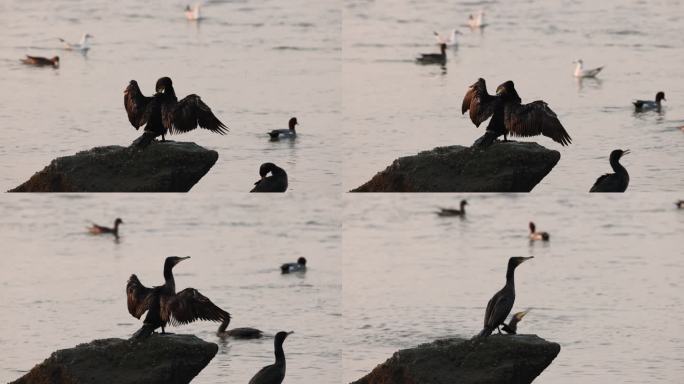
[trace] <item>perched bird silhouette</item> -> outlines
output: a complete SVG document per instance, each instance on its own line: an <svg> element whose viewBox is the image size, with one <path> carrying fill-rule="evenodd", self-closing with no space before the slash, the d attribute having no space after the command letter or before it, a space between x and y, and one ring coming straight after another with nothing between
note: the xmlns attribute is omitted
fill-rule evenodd
<svg viewBox="0 0 684 384"><path fill-rule="evenodd" d="M288 336L294 332L287 332L281 331L276 334L274 342L275 356L275 363L264 367L254 375L248 384L281 384L284 379L286 371L286 362L283 347L283 343Z"/></svg>
<svg viewBox="0 0 684 384"><path fill-rule="evenodd" d="M287 173L281 168L270 162L261 165L259 172L261 179L254 183L255 185L250 192L285 192L288 187L288 180ZM269 174L270 172L270 176L266 176Z"/></svg>

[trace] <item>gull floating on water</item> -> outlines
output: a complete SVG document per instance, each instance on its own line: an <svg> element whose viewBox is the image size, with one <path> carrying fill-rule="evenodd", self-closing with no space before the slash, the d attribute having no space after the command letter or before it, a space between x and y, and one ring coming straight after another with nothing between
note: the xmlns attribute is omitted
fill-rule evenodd
<svg viewBox="0 0 684 384"><path fill-rule="evenodd" d="M484 27L486 25L484 22L484 11L479 11L477 15L470 14L469 16L468 25L471 29L475 29Z"/></svg>
<svg viewBox="0 0 684 384"><path fill-rule="evenodd" d="M433 32L434 35L436 40L437 40L438 44L445 44L448 46L456 46L459 44L456 40L456 35L461 33L455 29L454 28L449 36L443 36L437 32Z"/></svg>
<svg viewBox="0 0 684 384"><path fill-rule="evenodd" d="M89 39L95 37L88 33L84 33L81 39L78 43L70 43L61 38L58 38L63 44L66 50L72 50L84 52L90 49Z"/></svg>
<svg viewBox="0 0 684 384"><path fill-rule="evenodd" d="M575 78L593 78L597 76L600 71L604 68L603 66L591 69L584 69L583 64L583 59L579 59L574 62L576 66L574 73Z"/></svg>
<svg viewBox="0 0 684 384"><path fill-rule="evenodd" d="M199 3L195 3L192 7L189 5L186 6L185 11L185 15L188 20L193 21L198 20L201 18L200 13L200 5Z"/></svg>

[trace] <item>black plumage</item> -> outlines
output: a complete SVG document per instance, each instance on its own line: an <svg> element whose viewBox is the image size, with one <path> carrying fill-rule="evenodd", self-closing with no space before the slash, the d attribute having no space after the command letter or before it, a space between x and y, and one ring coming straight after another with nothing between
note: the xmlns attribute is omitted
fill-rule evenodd
<svg viewBox="0 0 684 384"><path fill-rule="evenodd" d="M217 336L222 337L231 337L237 339L255 339L263 337L263 332L260 330L255 328L247 327L234 328L230 330L226 330L231 320L230 316L220 325L217 331Z"/></svg>
<svg viewBox="0 0 684 384"><path fill-rule="evenodd" d="M274 342L275 356L275 363L271 365L263 367L260 371L257 372L249 382L249 384L281 384L284 379L286 371L286 362L283 347L283 343L288 336L294 332L287 332L281 331L276 334Z"/></svg>
<svg viewBox="0 0 684 384"><path fill-rule="evenodd" d="M510 320L508 324L503 323L502 330L505 332L509 334L516 334L517 332L517 325L529 311L530 310L525 310L527 311L518 312L513 315Z"/></svg>
<svg viewBox="0 0 684 384"><path fill-rule="evenodd" d="M288 180L287 173L281 168L272 163L265 163L260 166L259 172L261 179L254 183L255 185L250 192L285 192L288 187ZM266 176L270 174L270 176Z"/></svg>
<svg viewBox="0 0 684 384"><path fill-rule="evenodd" d="M278 129L267 132L271 140L278 140L282 137L283 138L296 138L296 125L298 125L297 117L292 117L288 122L288 129Z"/></svg>
<svg viewBox="0 0 684 384"><path fill-rule="evenodd" d="M296 263L285 263L281 265L281 272L282 274L286 274L296 272L305 272L307 267L306 266L307 262L306 258L303 257L299 257Z"/></svg>
<svg viewBox="0 0 684 384"><path fill-rule="evenodd" d="M93 234L112 234L116 237L118 237L119 224L123 224L122 218L116 218L112 227L101 226L93 223L88 229L89 232Z"/></svg>
<svg viewBox="0 0 684 384"><path fill-rule="evenodd" d="M610 164L615 173L605 174L598 178L590 190L590 192L624 192L627 188L629 184L629 175L626 169L619 162L622 156L630 153L630 150L624 150L616 149L611 152L610 157Z"/></svg>
<svg viewBox="0 0 684 384"><path fill-rule="evenodd" d="M161 136L164 142L166 133L175 134L187 132L199 127L221 134L226 134L228 129L213 113L209 106L204 103L198 95L192 94L178 101L170 77L161 77L156 84L156 93L151 97L144 96L135 80L131 80L124 92L124 105L130 122L136 130L145 125L143 136L139 139L138 144L143 147L150 143L156 136Z"/></svg>
<svg viewBox="0 0 684 384"><path fill-rule="evenodd" d="M26 58L20 60L23 63L29 65L41 67L46 66L50 66L54 68L58 68L60 64L60 60L58 56L55 56L51 58L47 58L43 57L26 55Z"/></svg>
<svg viewBox="0 0 684 384"><path fill-rule="evenodd" d="M468 204L466 200L461 200L460 205L460 209L448 208L440 208L440 210L436 212L438 216L447 217L456 216L465 217L466 212L465 207Z"/></svg>
<svg viewBox="0 0 684 384"><path fill-rule="evenodd" d="M427 54L422 54L416 59L417 63L422 64L445 64L447 59L446 53L447 45L443 43L440 46L440 52L442 53L437 54L433 53Z"/></svg>
<svg viewBox="0 0 684 384"><path fill-rule="evenodd" d="M167 323L174 325L185 324L199 320L224 322L230 319L230 314L212 303L209 299L193 288L188 288L176 293L175 280L172 271L173 267L181 261L190 257L167 257L164 264L164 275L165 281L163 285L150 288L144 287L135 274L130 276L126 288L128 312L138 319L147 311L143 327L134 334L133 338L142 338L148 336L156 329L160 327L164 334Z"/></svg>
<svg viewBox="0 0 684 384"><path fill-rule="evenodd" d="M632 102L635 108L635 112L641 112L645 111L652 110L660 111L661 107L661 101L667 101L664 92L661 91L656 94L655 100L636 100Z"/></svg>
<svg viewBox="0 0 684 384"><path fill-rule="evenodd" d="M477 127L491 116L485 135L477 141L475 145L488 146L500 135L504 135L504 142L507 134L514 136L526 137L544 135L565 146L571 143L571 138L560 122L557 116L544 101L539 100L523 105L512 81L507 81L498 87L496 95L489 95L486 88L486 81L480 77L467 91L462 102L462 114L470 110L470 119Z"/></svg>

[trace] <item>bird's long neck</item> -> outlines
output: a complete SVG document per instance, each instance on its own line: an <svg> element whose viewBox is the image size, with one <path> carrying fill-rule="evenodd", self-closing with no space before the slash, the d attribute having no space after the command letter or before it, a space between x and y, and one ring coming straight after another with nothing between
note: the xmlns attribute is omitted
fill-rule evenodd
<svg viewBox="0 0 684 384"><path fill-rule="evenodd" d="M295 125L292 121L290 124L289 122L289 130L293 132L295 132Z"/></svg>
<svg viewBox="0 0 684 384"><path fill-rule="evenodd" d="M218 329L218 332L225 332L230 322L230 318L228 318L223 322L222 322Z"/></svg>
<svg viewBox="0 0 684 384"><path fill-rule="evenodd" d="M173 266L171 265L165 265L164 270L165 285L174 292L175 292L175 280L172 271Z"/></svg>
<svg viewBox="0 0 684 384"><path fill-rule="evenodd" d="M275 364L284 367L286 363L285 362L285 356L284 351L282 346L282 342L278 343L276 341L275 346Z"/></svg>
<svg viewBox="0 0 684 384"><path fill-rule="evenodd" d="M515 266L512 266L512 265L508 267L506 277L506 285L509 286L514 286L514 276Z"/></svg>
<svg viewBox="0 0 684 384"><path fill-rule="evenodd" d="M119 226L120 223L117 221L115 221L113 230L114 234L118 234L118 230Z"/></svg>
<svg viewBox="0 0 684 384"><path fill-rule="evenodd" d="M619 163L619 158L611 158L610 160L610 164L615 173L622 174L626 174L627 172L625 168Z"/></svg>
<svg viewBox="0 0 684 384"><path fill-rule="evenodd" d="M460 209L463 214L465 214L465 204L463 203L460 204Z"/></svg>

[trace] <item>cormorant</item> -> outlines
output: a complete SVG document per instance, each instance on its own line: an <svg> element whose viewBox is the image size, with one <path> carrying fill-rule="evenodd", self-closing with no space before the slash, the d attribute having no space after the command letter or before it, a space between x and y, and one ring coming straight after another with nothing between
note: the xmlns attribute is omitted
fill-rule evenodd
<svg viewBox="0 0 684 384"><path fill-rule="evenodd" d="M253 339L260 338L264 335L262 331L254 328L247 327L235 328L230 330L226 330L231 320L229 316L219 327L217 331L217 336L222 337L232 337L238 339Z"/></svg>
<svg viewBox="0 0 684 384"><path fill-rule="evenodd" d="M466 205L468 204L466 200L461 200L460 203L460 209L446 208L440 208L440 211L436 212L438 216L446 217L453 216L459 216L464 217L466 213L465 208Z"/></svg>
<svg viewBox="0 0 684 384"><path fill-rule="evenodd" d="M529 227L530 231L529 238L532 241L539 241L537 240L549 241L550 237L550 235L546 232L536 232L536 227L534 223L533 222L529 222Z"/></svg>
<svg viewBox="0 0 684 384"><path fill-rule="evenodd" d="M303 257L299 257L296 263L285 263L280 266L282 274L286 274L296 272L305 272L306 270L306 266L307 260Z"/></svg>
<svg viewBox="0 0 684 384"><path fill-rule="evenodd" d="M444 65L447 59L446 55L446 51L447 45L441 42L440 47L441 54L421 54L420 57L416 58L417 63L422 64L440 64Z"/></svg>
<svg viewBox="0 0 684 384"><path fill-rule="evenodd" d="M295 332L287 332L281 331L276 334L274 343L275 351L275 363L264 367L258 372L255 375L249 382L249 384L280 384L284 379L286 371L286 365L285 356L282 345L288 335L289 335Z"/></svg>
<svg viewBox="0 0 684 384"><path fill-rule="evenodd" d="M201 99L197 94L190 94L178 102L170 77L161 77L156 84L156 94L151 97L144 96L135 80L131 80L124 92L124 104L130 123L137 129L145 124L143 136L137 142L139 146L145 147L156 137L160 135L165 142L165 133L175 134L187 132L195 129L198 125L213 132L221 134L227 133L228 129L213 113L209 107Z"/></svg>
<svg viewBox="0 0 684 384"><path fill-rule="evenodd" d="M281 168L272 163L265 163L260 166L259 172L261 179L254 183L255 185L250 192L285 192L288 187L288 180L286 172ZM271 176L267 176L270 172Z"/></svg>
<svg viewBox="0 0 684 384"><path fill-rule="evenodd" d="M61 38L58 38L60 42L62 42L66 50L73 50L83 52L89 51L90 47L89 39L95 37L88 33L84 33L81 39L78 43L70 43Z"/></svg>
<svg viewBox="0 0 684 384"><path fill-rule="evenodd" d="M522 319L530 310L528 308L528 310L520 312L515 313L511 318L511 319L508 324L503 324L502 330L509 334L516 334L517 330L517 325Z"/></svg>
<svg viewBox="0 0 684 384"><path fill-rule="evenodd" d="M488 303L484 319L484 327L478 336L483 337L488 337L496 328L501 334L500 326L503 325L514 304L515 298L514 273L516 267L527 260L533 258L533 256L528 257L512 257L509 259L506 277L506 285L493 296Z"/></svg>
<svg viewBox="0 0 684 384"><path fill-rule="evenodd" d="M629 182L629 175L627 171L619 162L622 156L630 153L629 149L625 150L616 149L611 152L610 157L610 164L615 173L601 175L596 181L590 190L590 192L623 192L627 189Z"/></svg>
<svg viewBox="0 0 684 384"><path fill-rule="evenodd" d="M26 58L22 59L21 58L21 62L28 65L39 66L39 67L46 66L51 66L58 69L60 62L59 56L55 56L49 59L44 57L26 55Z"/></svg>
<svg viewBox="0 0 684 384"><path fill-rule="evenodd" d="M600 71L604 68L603 66L591 69L583 69L583 60L581 59L575 60L576 66L574 73L574 77L579 78L593 78L597 76Z"/></svg>
<svg viewBox="0 0 684 384"><path fill-rule="evenodd" d="M680 209L684 208L684 200L680 200L675 203L675 205L676 205L678 209Z"/></svg>
<svg viewBox="0 0 684 384"><path fill-rule="evenodd" d="M503 134L506 142L506 135L527 137L529 136L544 135L565 146L571 143L571 138L558 119L556 115L543 100L534 101L528 104L521 104L521 99L517 93L513 81L508 81L498 86L496 95L489 95L486 88L485 79L479 78L477 82L470 86L462 102L462 113L470 111L469 115L471 120L477 127L491 116L485 135L476 141L476 145L487 147L499 136Z"/></svg>
<svg viewBox="0 0 684 384"><path fill-rule="evenodd" d="M661 108L661 101L667 101L664 92L661 91L656 94L655 101L647 100L638 100L632 101L636 112L639 112L653 110L659 111Z"/></svg>
<svg viewBox="0 0 684 384"><path fill-rule="evenodd" d="M268 134L272 140L277 140L280 138L296 138L296 133L295 126L299 124L296 117L292 117L288 123L289 129L278 129L268 132Z"/></svg>
<svg viewBox="0 0 684 384"><path fill-rule="evenodd" d="M112 234L116 237L118 237L118 233L119 225L124 223L121 218L116 218L114 222L113 228L98 225L93 223L91 227L88 228L88 231L92 234Z"/></svg>
<svg viewBox="0 0 684 384"><path fill-rule="evenodd" d="M127 283L126 289L128 310L130 314L139 319L147 311L143 327L134 334L132 338L142 338L150 335L156 328L160 327L164 335L165 327L168 322L173 325L186 324L198 320L224 322L230 319L230 314L212 303L209 299L193 288L187 288L177 293L172 269L178 263L191 257L166 257L163 270L165 281L163 285L150 288L144 287L135 274L131 275Z"/></svg>

